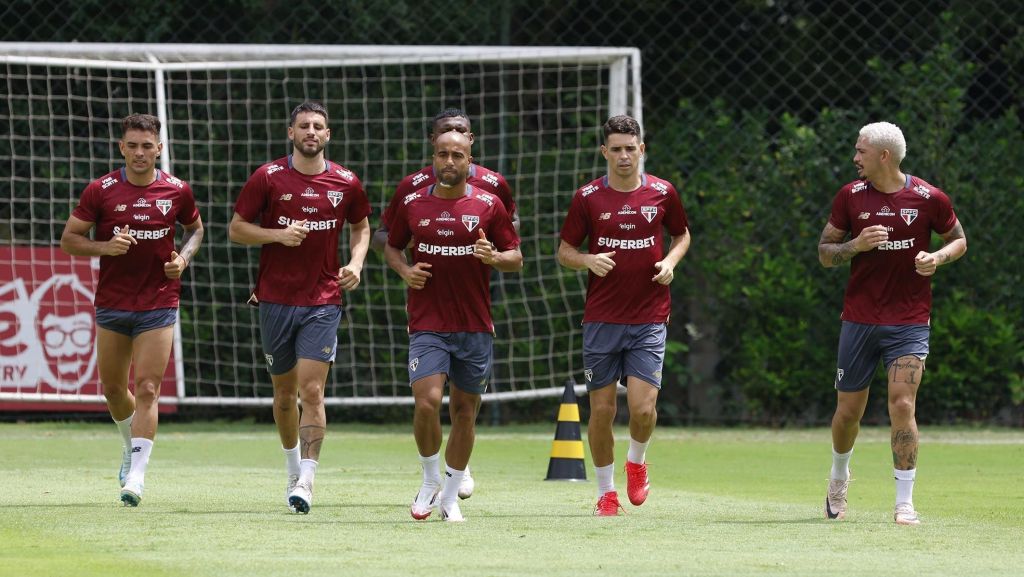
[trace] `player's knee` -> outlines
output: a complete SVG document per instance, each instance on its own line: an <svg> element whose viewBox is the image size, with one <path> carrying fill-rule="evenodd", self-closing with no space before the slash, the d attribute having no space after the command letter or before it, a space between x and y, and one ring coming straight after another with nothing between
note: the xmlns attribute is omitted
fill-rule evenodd
<svg viewBox="0 0 1024 577"><path fill-rule="evenodd" d="M648 423L652 422L656 419L657 415L655 406L653 405L647 405L631 408L630 415L631 420L641 423Z"/></svg>
<svg viewBox="0 0 1024 577"><path fill-rule="evenodd" d="M441 402L440 398L436 399L430 396L423 396L415 398L414 409L417 413L435 414L439 411Z"/></svg>
<svg viewBox="0 0 1024 577"><path fill-rule="evenodd" d="M137 402L143 404L154 403L159 395L159 388L160 384L157 379L149 377L144 377L137 380L135 384L135 397Z"/></svg>
<svg viewBox="0 0 1024 577"><path fill-rule="evenodd" d="M591 411L590 420L597 422L609 422L613 421L617 411L617 406L613 403L591 403Z"/></svg>
<svg viewBox="0 0 1024 577"><path fill-rule="evenodd" d="M899 418L906 419L914 416L916 407L916 403L913 397L909 395L901 395L890 399L889 406L890 418L895 419Z"/></svg>
<svg viewBox="0 0 1024 577"><path fill-rule="evenodd" d="M297 410L298 395L294 392L275 391L274 400L274 404L279 412L288 412Z"/></svg>
<svg viewBox="0 0 1024 577"><path fill-rule="evenodd" d="M106 383L102 383L101 386L103 395L108 402L117 402L126 398L128 389L126 385L113 385Z"/></svg>

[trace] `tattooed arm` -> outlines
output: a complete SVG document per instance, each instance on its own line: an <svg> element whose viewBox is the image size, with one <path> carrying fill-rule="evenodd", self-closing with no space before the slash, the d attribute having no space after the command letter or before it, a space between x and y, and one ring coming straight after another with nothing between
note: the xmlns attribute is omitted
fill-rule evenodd
<svg viewBox="0 0 1024 577"><path fill-rule="evenodd" d="M819 240L818 250L820 263L827 268L834 267L849 261L859 253L874 249L888 240L888 233L883 225L878 225L867 227L854 239L844 242L847 232L834 227L831 223L827 223Z"/></svg>
<svg viewBox="0 0 1024 577"><path fill-rule="evenodd" d="M960 258L967 251L967 243L965 234L961 224L958 219L954 226L946 233L941 235L944 242L943 247L934 253L919 252L915 259L915 266L917 273L923 276L930 276L934 274L938 266L950 263Z"/></svg>

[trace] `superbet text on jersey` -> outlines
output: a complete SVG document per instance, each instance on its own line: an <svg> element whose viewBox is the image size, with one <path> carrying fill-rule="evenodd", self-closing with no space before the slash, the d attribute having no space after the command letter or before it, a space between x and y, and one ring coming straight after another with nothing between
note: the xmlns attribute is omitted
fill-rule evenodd
<svg viewBox="0 0 1024 577"><path fill-rule="evenodd" d="M388 245L402 250L412 240L413 261L431 263L430 276L422 290L408 290L409 333L424 331L447 332L493 332L489 285L492 268L472 255L481 229L500 252L518 248L520 240L505 209L496 196L467 185L467 194L456 199L445 199L432 195L433 186L406 195L401 201L389 232Z"/></svg>
<svg viewBox="0 0 1024 577"><path fill-rule="evenodd" d="M618 191L610 187L606 176L595 180L575 192L561 232L561 239L577 248L588 238L588 250L591 254L615 252L613 269L603 278L590 273L583 322L602 322L626 324L667 323L671 307L669 287L651 280L658 272L654 265L664 257L663 230L674 236L684 235L688 226L687 216L677 192L669 182L649 174L643 174L639 188L629 192Z"/></svg>
<svg viewBox="0 0 1024 577"><path fill-rule="evenodd" d="M505 178L499 173L476 164L471 164L466 182L479 191L487 192L497 197L504 207L510 219L515 213L516 207L511 190ZM436 184L436 176L433 166L429 166L407 176L397 185L395 193L382 215L381 226L389 231L395 213L405 197L412 193Z"/></svg>
<svg viewBox="0 0 1024 577"><path fill-rule="evenodd" d="M925 324L929 322L931 302L931 278L915 273L915 257L921 250L928 253L932 230L942 235L952 229L957 220L949 198L944 192L919 178L907 174L906 185L899 191L889 194L878 191L868 181L856 180L842 187L835 197L829 221L836 229L850 232L851 238L856 238L867 226L885 225L889 241L875 249L857 254L851 261L851 272L845 295L842 319L858 323L891 325L908 324Z"/></svg>
<svg viewBox="0 0 1024 577"><path fill-rule="evenodd" d="M342 299L337 277L340 266L338 255L339 234L344 222L359 223L371 213L370 205L359 178L352 172L333 162L325 161L325 171L315 175L305 175L294 169L289 156L264 165L254 172L244 186L236 203L235 212L248 221L258 220L262 228L285 228L293 223L305 221L309 232L299 246L291 247L278 243L270 243L262 246L258 276L254 293L258 301L297 306L313 306L325 304L341 304Z"/></svg>
<svg viewBox="0 0 1024 577"><path fill-rule="evenodd" d="M154 181L145 187L129 183L124 167L90 183L83 192L79 204L71 214L82 221L95 223L95 241L106 241L126 229L137 242L124 255L100 257L100 274L95 296L95 306L120 310L141 311L178 307L181 280L167 278L164 267L174 249L176 223L187 225L194 223L199 215L191 188L187 183L161 170L156 170Z"/></svg>

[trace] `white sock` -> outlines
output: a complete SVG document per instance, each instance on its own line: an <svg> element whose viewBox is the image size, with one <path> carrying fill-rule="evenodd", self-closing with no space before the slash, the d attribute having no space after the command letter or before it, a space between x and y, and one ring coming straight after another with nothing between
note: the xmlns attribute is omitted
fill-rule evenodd
<svg viewBox="0 0 1024 577"><path fill-rule="evenodd" d="M153 447L153 440L139 437L130 439L130 446L132 447L131 466L128 476L133 477L144 478Z"/></svg>
<svg viewBox="0 0 1024 577"><path fill-rule="evenodd" d="M464 470L456 470L446 465L445 468L445 481L440 498L441 503L451 503L456 501L458 494L458 490L465 472Z"/></svg>
<svg viewBox="0 0 1024 577"><path fill-rule="evenodd" d="M425 484L441 486L441 475L439 470L440 456L439 452L431 456L425 457L419 454L419 459L421 463L423 482Z"/></svg>
<svg viewBox="0 0 1024 577"><path fill-rule="evenodd" d="M288 476L300 475L300 445L296 444L294 448L289 449L282 447L286 458L286 468Z"/></svg>
<svg viewBox="0 0 1024 577"><path fill-rule="evenodd" d="M630 438L629 443L629 448L627 454L627 461L636 464L641 464L645 463L645 453L650 441L642 443Z"/></svg>
<svg viewBox="0 0 1024 577"><path fill-rule="evenodd" d="M300 471L299 473L300 477L299 481L301 482L305 481L311 484L314 479L318 462L318 461L311 459L301 459L299 464L300 466Z"/></svg>
<svg viewBox="0 0 1024 577"><path fill-rule="evenodd" d="M120 421L114 420L115 423L123 439L124 447L131 447L131 426L134 415L134 411L130 416L125 419Z"/></svg>
<svg viewBox="0 0 1024 577"><path fill-rule="evenodd" d="M916 467L915 469L905 470L894 469L894 476L896 480L896 504L906 503L912 505L913 501L912 499L914 482L916 475Z"/></svg>
<svg viewBox="0 0 1024 577"><path fill-rule="evenodd" d="M853 449L846 453L837 453L833 447L832 452L832 467L830 475L830 479L837 480L849 480L849 463L852 455Z"/></svg>
<svg viewBox="0 0 1024 577"><path fill-rule="evenodd" d="M615 491L614 478L614 463L604 466L595 466L595 471L597 482L598 498L608 492Z"/></svg>

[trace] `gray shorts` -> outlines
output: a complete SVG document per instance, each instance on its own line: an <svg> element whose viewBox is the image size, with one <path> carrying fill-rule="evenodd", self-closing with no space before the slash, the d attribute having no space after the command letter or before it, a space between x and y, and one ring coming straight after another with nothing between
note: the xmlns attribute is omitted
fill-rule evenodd
<svg viewBox="0 0 1024 577"><path fill-rule="evenodd" d="M176 324L178 308L167 308L144 311L129 311L98 307L95 314L96 318L96 324L102 328L135 338L140 333Z"/></svg>
<svg viewBox="0 0 1024 577"><path fill-rule="evenodd" d="M423 331L410 334L408 371L410 384L429 376L439 374L446 374L450 383L462 391L473 394L482 394L486 391L492 368L493 352L493 334L481 332L455 332L443 333Z"/></svg>
<svg viewBox="0 0 1024 577"><path fill-rule="evenodd" d="M334 362L337 345L337 332L343 313L342 308L338 305L297 306L260 302L259 307L262 346L269 372L274 376L289 372L296 364L299 357L329 363Z"/></svg>
<svg viewBox="0 0 1024 577"><path fill-rule="evenodd" d="M663 323L638 324L634 325L595 322L583 323L583 340L584 374L587 390L596 390L629 376L636 377L660 389L667 332L667 326Z"/></svg>
<svg viewBox="0 0 1024 577"><path fill-rule="evenodd" d="M840 336L835 388L843 392L857 392L867 388L881 358L886 369L900 357L912 355L922 360L926 358L929 352L929 341L930 329L928 325L879 325L865 324L843 321Z"/></svg>

